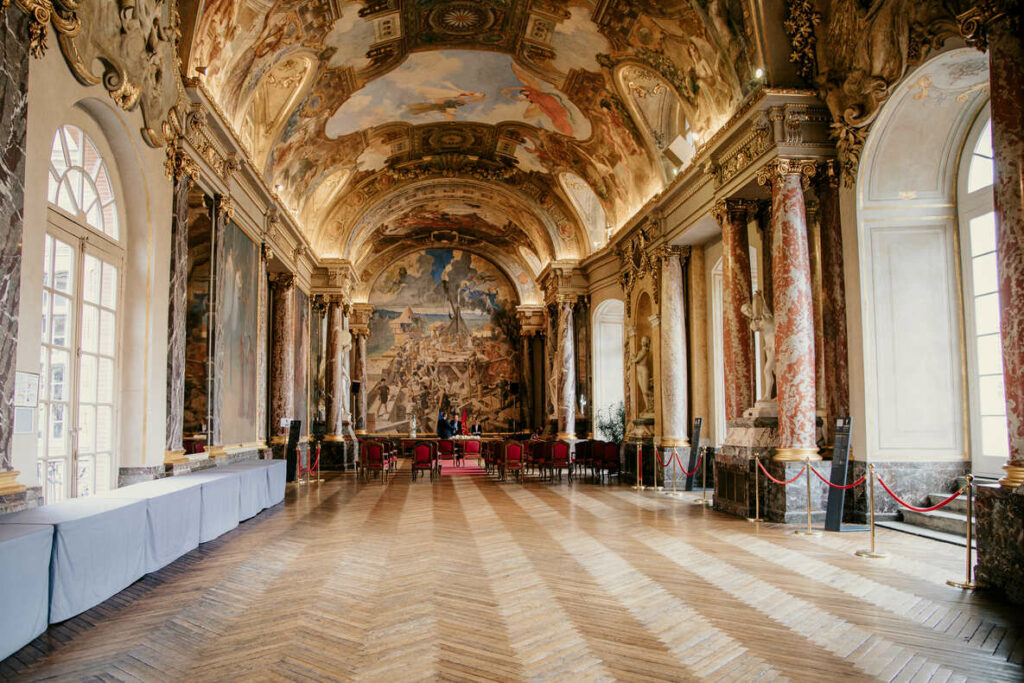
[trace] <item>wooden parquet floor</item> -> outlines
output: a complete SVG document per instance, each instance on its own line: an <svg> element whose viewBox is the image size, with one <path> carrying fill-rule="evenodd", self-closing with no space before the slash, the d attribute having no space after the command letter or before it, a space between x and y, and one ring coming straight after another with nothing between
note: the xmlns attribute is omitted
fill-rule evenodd
<svg viewBox="0 0 1024 683"><path fill-rule="evenodd" d="M0 678L24 680L367 680L750 680L1024 681L1024 610L945 586L946 579L963 577L963 548L879 529L879 545L892 555L886 560L864 560L852 554L868 541L862 533L801 537L778 525L757 525L653 493L639 495L624 486L583 483L501 483L480 475L411 482L407 468L387 485L358 483L351 474L337 474L309 490L289 486L287 500L76 618L60 624L0 664Z"/></svg>

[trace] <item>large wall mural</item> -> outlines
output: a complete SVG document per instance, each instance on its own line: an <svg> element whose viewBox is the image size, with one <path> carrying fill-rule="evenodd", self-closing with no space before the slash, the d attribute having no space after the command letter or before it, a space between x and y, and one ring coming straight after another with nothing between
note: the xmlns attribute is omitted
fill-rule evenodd
<svg viewBox="0 0 1024 683"><path fill-rule="evenodd" d="M221 329L224 339L223 394L221 432L222 442L226 444L249 443L256 439L257 410L257 381L258 253L256 244L234 223L228 222L222 242L226 253L223 261L224 267L218 278L218 298L221 303L218 312L221 317Z"/></svg>
<svg viewBox="0 0 1024 683"><path fill-rule="evenodd" d="M451 249L429 249L407 255L387 267L375 281L369 298L374 307L368 343L368 428L374 431L409 431L411 417L415 416L420 434L434 430L438 410L467 411L470 419L479 418L485 429L502 429L517 416L511 384L517 381L514 311L517 302L514 288L502 272L489 261L471 252Z"/></svg>

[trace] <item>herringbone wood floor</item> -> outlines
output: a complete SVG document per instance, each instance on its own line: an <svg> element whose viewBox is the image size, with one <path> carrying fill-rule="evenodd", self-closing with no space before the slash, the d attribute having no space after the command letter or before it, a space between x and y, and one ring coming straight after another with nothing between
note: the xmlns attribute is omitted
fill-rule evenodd
<svg viewBox="0 0 1024 683"><path fill-rule="evenodd" d="M873 679L907 681L1022 680L1022 611L945 586L945 579L962 577L963 549L880 529L879 542L893 557L876 562L851 555L867 542L864 533L803 538L780 526L760 526L655 494L638 495L624 487L591 484L499 483L484 477L444 477L435 484L410 480L406 469L387 485L357 483L351 475L337 475L312 490L290 488L285 502L143 580L93 610L57 626L0 665L0 678L83 680L522 680L778 680Z"/></svg>

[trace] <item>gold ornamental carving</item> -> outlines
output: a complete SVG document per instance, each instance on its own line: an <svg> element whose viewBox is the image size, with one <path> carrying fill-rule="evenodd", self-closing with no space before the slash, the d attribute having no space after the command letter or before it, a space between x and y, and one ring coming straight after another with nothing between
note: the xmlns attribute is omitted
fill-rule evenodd
<svg viewBox="0 0 1024 683"><path fill-rule="evenodd" d="M993 24L1004 21L1008 23L1008 30L1013 34L1019 35L1021 28L1020 16L1023 9L1019 0L977 0L973 7L957 15L956 19L958 24L960 35L967 43L982 51L988 50L988 33Z"/></svg>
<svg viewBox="0 0 1024 683"><path fill-rule="evenodd" d="M230 197L225 195L218 195L217 200L217 210L226 216L228 220L234 220L234 205Z"/></svg>
<svg viewBox="0 0 1024 683"><path fill-rule="evenodd" d="M648 249L649 236L645 228L640 228L625 244L618 246L617 251L620 261L620 268L619 282L626 299L626 308L630 311L632 293L637 284L653 271L653 266Z"/></svg>
<svg viewBox="0 0 1024 683"><path fill-rule="evenodd" d="M757 180L760 185L770 185L786 176L800 174L802 184L804 190L809 189L810 179L816 175L818 162L814 160L800 159L779 158L770 162L757 171Z"/></svg>

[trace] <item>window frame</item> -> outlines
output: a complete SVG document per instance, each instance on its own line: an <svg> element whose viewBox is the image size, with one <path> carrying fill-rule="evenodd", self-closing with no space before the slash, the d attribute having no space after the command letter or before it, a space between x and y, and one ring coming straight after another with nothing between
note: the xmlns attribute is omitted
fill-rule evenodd
<svg viewBox="0 0 1024 683"><path fill-rule="evenodd" d="M120 467L121 441L121 393L124 323L124 292L126 277L126 223L124 219L123 193L112 154L104 138L90 132L89 127L70 121L62 124L50 139L52 143L57 131L69 125L79 128L99 154L110 182L118 225L118 240L86 222L84 215L76 217L49 200L49 192L45 195L46 209L45 239L53 238L69 245L73 251L74 265L70 298L74 318L69 334L74 336L68 348L70 356L65 404L68 411L66 418L69 452L63 458L67 464L60 500L79 496L78 480L80 459L81 403L82 394L81 379L83 347L83 305L95 305L85 301L84 286L86 256L91 256L114 267L118 273L114 296L113 369L111 400L110 466L107 479L104 483L94 461L92 485L94 493L115 488ZM37 427L36 459L39 464L53 459L39 452L44 425L40 423ZM96 352L84 352L98 358L105 355L97 348ZM96 454L95 447L92 453L83 457L91 457ZM40 483L46 488L47 484L44 477ZM98 305L101 311L110 308ZM98 399L89 404L99 405ZM43 465L42 473L45 477L46 469ZM40 379L49 383L49 377Z"/></svg>
<svg viewBox="0 0 1024 683"><path fill-rule="evenodd" d="M968 192L970 172L978 143L991 120L988 102L978 112L965 139L958 163L956 178L956 203L963 304L962 306L969 421L969 445L973 473L987 476L999 476L1006 459L1006 454L986 454L983 443L983 416L981 410L981 374L977 343L976 319L974 284L974 265L975 257L972 253L970 221L994 211L993 185L987 185ZM997 330L996 335L1001 348L1001 334ZM1005 379L1005 369L1001 367L1001 376ZM1006 437L1008 446L1008 425L1006 425ZM983 376L993 376L992 372Z"/></svg>

